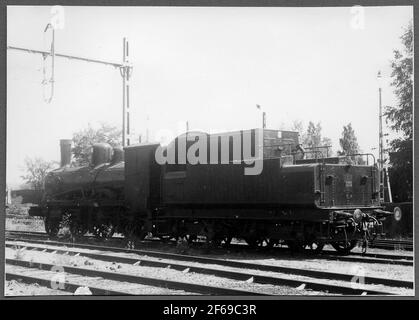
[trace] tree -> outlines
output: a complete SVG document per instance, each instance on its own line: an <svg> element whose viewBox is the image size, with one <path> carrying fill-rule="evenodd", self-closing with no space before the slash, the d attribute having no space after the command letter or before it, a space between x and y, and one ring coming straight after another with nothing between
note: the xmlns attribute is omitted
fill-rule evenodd
<svg viewBox="0 0 419 320"><path fill-rule="evenodd" d="M360 153L362 152L357 141L357 139L354 131L350 122L347 126L343 126L342 136L339 140L340 145L342 150L338 151L338 155L351 155L355 154ZM366 160L361 157L363 156L353 156L351 157L350 157L353 162L359 165L364 165Z"/></svg>
<svg viewBox="0 0 419 320"><path fill-rule="evenodd" d="M319 122L316 126L311 120L308 125L306 133L303 137L303 142L306 147L311 148L315 148L320 146L321 140L321 126Z"/></svg>
<svg viewBox="0 0 419 320"><path fill-rule="evenodd" d="M74 158L73 164L77 166L81 166L88 165L90 162L92 152L92 148L93 144L98 143L109 143L112 147L116 147L121 145L122 130L117 127L102 123L98 129L93 128L89 123L88 128L79 131L73 134L73 146L72 150Z"/></svg>
<svg viewBox="0 0 419 320"><path fill-rule="evenodd" d="M298 132L301 138L303 137L304 133L304 127L302 121L298 120L294 120L293 123L291 130L295 132Z"/></svg>
<svg viewBox="0 0 419 320"><path fill-rule="evenodd" d="M343 126L342 138L338 139L342 150L337 152L340 155L346 155L355 154L360 152L360 150L355 133L352 127L351 123L350 122L347 126Z"/></svg>
<svg viewBox="0 0 419 320"><path fill-rule="evenodd" d="M33 159L29 158L25 158L24 162L25 164L25 168L26 174L20 177L35 190L42 190L44 185L45 177L49 171L57 166L57 163L52 161L48 162L40 158L35 158Z"/></svg>
<svg viewBox="0 0 419 320"><path fill-rule="evenodd" d="M400 50L394 50L394 59L391 63L392 71L391 75L392 79L391 85L395 88L394 92L397 98L397 107L387 106L385 114L387 123L391 123L391 129L397 132L401 132L405 138L413 139L413 127L412 123L413 119L413 101L412 97L413 89L413 31L412 22L410 22L401 38L404 49L402 53Z"/></svg>
<svg viewBox="0 0 419 320"><path fill-rule="evenodd" d="M394 202L412 201L413 197L413 159L412 140L406 139L402 140L397 140L397 142L393 141L391 145L392 145L394 152L390 151L390 166L389 173L392 192Z"/></svg>
<svg viewBox="0 0 419 320"><path fill-rule="evenodd" d="M326 153L326 156L329 157L333 156L332 140L330 138L326 137L322 137L321 144L322 146L326 146L329 148L322 150L323 154Z"/></svg>
<svg viewBox="0 0 419 320"><path fill-rule="evenodd" d="M390 181L392 185L392 190L394 201L411 201L413 194L413 109L413 26L411 20L400 38L403 46L403 50L394 50L394 58L391 63L392 71L391 75L392 79L391 85L394 87L394 92L397 98L397 106L388 106L384 114L387 123L390 123L390 128L401 135L390 142Z"/></svg>
<svg viewBox="0 0 419 320"><path fill-rule="evenodd" d="M311 120L308 125L307 130L302 136L302 141L305 148L309 149L309 156L314 157L321 157L332 156L332 151L330 147L327 151L327 148L320 148L327 146L332 146L331 139L326 137L322 137L321 133L322 129L320 122L315 125Z"/></svg>

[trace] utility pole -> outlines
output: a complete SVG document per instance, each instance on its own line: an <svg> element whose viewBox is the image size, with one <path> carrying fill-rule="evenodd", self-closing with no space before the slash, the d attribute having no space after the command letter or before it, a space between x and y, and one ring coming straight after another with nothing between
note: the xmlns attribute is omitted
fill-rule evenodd
<svg viewBox="0 0 419 320"><path fill-rule="evenodd" d="M55 59L55 30L53 26L49 23L46 27L44 31L44 38L46 33L50 28L52 33L52 37L50 49L51 61L51 75L49 79L47 79L46 72L46 60L48 56L49 55L43 55L43 78L44 76L42 83L44 85L43 90L43 96L44 100L46 103L50 103L54 94L54 81ZM46 97L46 90L49 83L50 85L50 92L48 97Z"/></svg>
<svg viewBox="0 0 419 320"><path fill-rule="evenodd" d="M149 143L149 115L147 115L146 120L146 142Z"/></svg>
<svg viewBox="0 0 419 320"><path fill-rule="evenodd" d="M383 152L383 142L382 121L382 104L381 97L382 93L381 82L381 72L379 71L377 75L377 78L379 86L379 139L379 159L380 181L380 200L384 202L384 171Z"/></svg>
<svg viewBox="0 0 419 320"><path fill-rule="evenodd" d="M262 111L262 128L265 129L266 127L266 114L262 109L260 105L256 104L256 108L261 111Z"/></svg>
<svg viewBox="0 0 419 320"><path fill-rule="evenodd" d="M262 117L263 129L266 129L266 114L263 110Z"/></svg>
<svg viewBox="0 0 419 320"><path fill-rule="evenodd" d="M130 68L128 60L129 56L129 47L127 39L124 36L123 41L123 62L122 66L120 70L122 78L123 102L122 126L123 130L122 135L122 146L130 146L130 130L129 97L129 81L132 68Z"/></svg>
<svg viewBox="0 0 419 320"><path fill-rule="evenodd" d="M25 53L41 54L44 59L49 56L54 57L64 58L105 65L114 67L119 69L122 77L122 87L123 91L122 106L123 119L122 124L122 147L126 146L130 144L130 138L129 140L130 131L129 108L129 81L133 68L128 59L129 55L128 46L128 42L126 38L123 38L123 59L122 63L117 63L106 61L75 56L56 53L54 45L54 39L51 47L51 51L47 51L35 50L21 47L7 46L7 50L13 50L27 52ZM51 87L53 89L54 78L53 80L54 70L52 70ZM53 90L50 97L45 101L51 102ZM54 64L52 64L52 68L54 68Z"/></svg>
<svg viewBox="0 0 419 320"><path fill-rule="evenodd" d="M379 86L379 158L380 180L380 201L385 201L385 189L386 189L385 185L387 185L387 190L389 202L392 202L392 197L389 177L388 172L387 165L385 165L384 155L385 149L384 151L383 140L384 138L382 120L382 95L381 80L382 78L380 70L377 75L377 78Z"/></svg>

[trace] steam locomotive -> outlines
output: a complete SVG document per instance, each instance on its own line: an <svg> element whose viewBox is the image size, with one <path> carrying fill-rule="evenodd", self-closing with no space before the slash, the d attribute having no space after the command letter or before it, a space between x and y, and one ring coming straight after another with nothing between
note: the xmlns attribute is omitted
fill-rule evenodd
<svg viewBox="0 0 419 320"><path fill-rule="evenodd" d="M94 144L90 166L71 167L71 140L61 140L61 167L50 172L46 178L42 202L30 209L30 215L44 217L46 231L52 236L56 236L63 223L69 226L71 233L76 236L90 232L100 237L110 237L114 232L121 233L127 237L142 239L148 234L164 239L181 238L193 241L202 236L213 245L229 244L233 237L243 239L251 246L272 246L285 242L293 251L308 247L319 253L328 242L340 253L345 254L354 248L359 240L366 241L382 232L382 222L394 212L385 211L379 200L379 172L372 155L365 155L366 163L358 164L353 161L354 157L328 157L317 150L306 150L300 145L297 132L261 129L247 130L214 134L199 132L188 132L175 138L168 146L164 147L157 143L145 143L118 149L104 143Z"/></svg>

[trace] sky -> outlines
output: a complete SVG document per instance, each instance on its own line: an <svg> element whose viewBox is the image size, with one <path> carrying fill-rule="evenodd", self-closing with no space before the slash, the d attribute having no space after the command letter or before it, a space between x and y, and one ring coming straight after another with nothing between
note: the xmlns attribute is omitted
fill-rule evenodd
<svg viewBox="0 0 419 320"><path fill-rule="evenodd" d="M128 37L130 59L133 69L130 85L131 124L135 137L148 135L150 141L162 140L164 135L176 136L182 132L188 120L190 130L217 132L262 127L262 116L257 104L267 113L267 129L291 129L293 121L302 121L306 128L309 121L321 122L323 136L331 138L334 151L339 150L339 139L344 125L351 123L362 151L376 153L378 144L378 96L377 71L382 70L382 105L395 105L396 101L390 82L391 69L390 64L394 49L401 48L400 36L413 15L413 7L391 7L287 8L147 7L62 7L63 17L60 22L63 28L55 30L55 52L60 53L121 63L123 37ZM7 183L13 186L21 184L25 157L39 157L49 161L59 161L59 140L72 137L73 132L102 123L122 126L122 79L117 68L74 60L55 58L55 91L50 103L45 102L43 95L43 55L7 50ZM51 33L43 30L55 15L51 7L7 6L7 45L47 51ZM47 62L47 74L51 70Z"/></svg>

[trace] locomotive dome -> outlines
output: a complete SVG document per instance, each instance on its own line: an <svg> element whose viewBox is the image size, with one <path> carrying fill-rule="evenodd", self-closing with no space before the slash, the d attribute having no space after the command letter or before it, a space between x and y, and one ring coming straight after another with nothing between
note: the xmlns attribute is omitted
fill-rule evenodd
<svg viewBox="0 0 419 320"><path fill-rule="evenodd" d="M119 162L124 161L124 150L120 147L115 147L113 148L112 163L114 163L114 164Z"/></svg>
<svg viewBox="0 0 419 320"><path fill-rule="evenodd" d="M93 145L92 161L92 165L95 167L102 164L106 163L110 163L112 159L113 149L111 145L107 143L97 143Z"/></svg>

